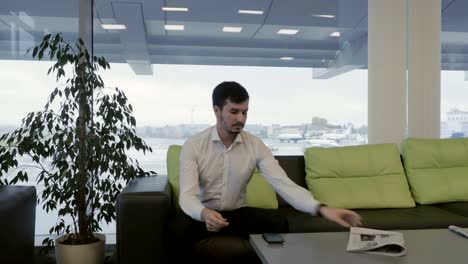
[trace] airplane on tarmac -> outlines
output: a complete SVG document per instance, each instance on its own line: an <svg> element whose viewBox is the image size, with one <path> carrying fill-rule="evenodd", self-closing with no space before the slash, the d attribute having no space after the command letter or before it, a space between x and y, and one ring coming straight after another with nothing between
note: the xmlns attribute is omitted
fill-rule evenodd
<svg viewBox="0 0 468 264"><path fill-rule="evenodd" d="M350 136L352 132L352 128L353 127L349 126L342 132L344 133L326 133L321 135L320 138L323 139L327 139L331 140L340 141L341 140L349 137L349 134Z"/></svg>
<svg viewBox="0 0 468 264"><path fill-rule="evenodd" d="M348 128L343 132L345 133L328 133L317 135L313 137L312 136L312 140L319 139L325 144L327 143L332 144L332 142L336 142L343 139L347 138L351 132L350 128ZM301 140L306 140L306 142L310 140L310 136L306 137L307 130L307 126L306 125L304 133L302 135L297 133L291 134L292 133L286 134L281 134L277 137L280 141L281 142L292 142L296 143Z"/></svg>
<svg viewBox="0 0 468 264"><path fill-rule="evenodd" d="M305 142L306 143L308 147L336 147L340 145L337 142L337 141L331 139L313 138L308 138L310 139L306 139Z"/></svg>
<svg viewBox="0 0 468 264"><path fill-rule="evenodd" d="M322 146L326 147L341 146L353 145L364 144L366 141L361 135L356 133L352 133L352 126L348 126L342 133L325 133L319 136L307 138L305 141L306 144L313 146Z"/></svg>
<svg viewBox="0 0 468 264"><path fill-rule="evenodd" d="M304 135L296 134L281 134L277 137L280 141L281 142L292 142L296 143L300 140L304 140L305 138L305 136Z"/></svg>
<svg viewBox="0 0 468 264"><path fill-rule="evenodd" d="M308 145L315 146L323 146L330 147L344 145L353 145L365 143L365 139L363 139L361 135L352 132L352 126L349 126L340 133L329 133L317 134L307 133L307 125L302 135L298 133L280 134L277 138L282 142L292 142L296 143L302 140Z"/></svg>

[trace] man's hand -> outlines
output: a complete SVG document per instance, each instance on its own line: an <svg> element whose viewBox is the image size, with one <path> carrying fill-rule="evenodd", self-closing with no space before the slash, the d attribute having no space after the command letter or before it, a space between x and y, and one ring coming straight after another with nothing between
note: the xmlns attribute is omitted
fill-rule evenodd
<svg viewBox="0 0 468 264"><path fill-rule="evenodd" d="M201 218L202 222L204 222L206 226L208 231L213 232L217 232L221 230L223 228L229 225L229 222L224 218L223 218L221 214L215 211L205 208L204 208L201 213Z"/></svg>
<svg viewBox="0 0 468 264"><path fill-rule="evenodd" d="M327 219L337 223L345 227L356 226L357 226L361 225L362 217L358 214L353 211L345 209L326 207L328 206L320 206L319 211L322 216Z"/></svg>

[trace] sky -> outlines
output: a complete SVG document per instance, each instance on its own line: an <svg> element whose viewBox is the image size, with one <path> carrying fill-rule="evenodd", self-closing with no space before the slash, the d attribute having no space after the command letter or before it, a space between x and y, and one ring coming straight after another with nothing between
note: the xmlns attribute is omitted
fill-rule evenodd
<svg viewBox="0 0 468 264"><path fill-rule="evenodd" d="M367 124L367 70L356 70L325 80L312 79L312 70L307 68L215 66L177 65L153 65L153 76L136 76L127 64L111 64L111 70L101 72L107 87L118 87L124 91L133 107L138 126L158 126L184 124L215 124L215 118L212 110L211 93L213 88L222 81L237 81L248 90L250 97L248 124L256 124L269 125L273 124L294 125L309 123L314 116L328 119L331 124L345 124L351 122L357 127ZM47 95L57 86L54 77L46 75L50 62L0 60L0 70L2 74L2 84L0 88L0 125L18 125L28 112L40 110L46 102ZM442 97L441 104L442 120L446 119L444 113L453 108L468 111L468 82L464 81L464 72L444 72L442 74Z"/></svg>

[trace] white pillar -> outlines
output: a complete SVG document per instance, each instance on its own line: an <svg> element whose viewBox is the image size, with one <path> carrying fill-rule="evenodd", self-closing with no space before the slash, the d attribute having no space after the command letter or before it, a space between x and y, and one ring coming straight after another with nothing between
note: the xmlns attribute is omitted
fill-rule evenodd
<svg viewBox="0 0 468 264"><path fill-rule="evenodd" d="M79 32L78 36L83 40L87 49L91 56L93 55L93 47L92 43L93 35L93 0L80 0L79 19Z"/></svg>
<svg viewBox="0 0 468 264"><path fill-rule="evenodd" d="M407 0L369 0L368 6L368 111L369 143L395 143L400 144L405 135L406 121L406 87L407 37L406 33L407 23Z"/></svg>
<svg viewBox="0 0 468 264"><path fill-rule="evenodd" d="M440 40L441 28L441 0L408 0L408 137L429 138L440 138L440 123L441 119L440 115L441 59L441 44Z"/></svg>

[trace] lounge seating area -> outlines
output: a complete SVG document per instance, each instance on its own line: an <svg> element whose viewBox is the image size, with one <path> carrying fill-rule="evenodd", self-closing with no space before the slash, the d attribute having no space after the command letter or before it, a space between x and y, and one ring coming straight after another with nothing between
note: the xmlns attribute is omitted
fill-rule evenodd
<svg viewBox="0 0 468 264"><path fill-rule="evenodd" d="M312 191L316 199L327 205L350 208L363 215L363 227L389 230L446 228L450 225L468 227L468 162L468 139L407 139L402 144L401 156L397 144L385 144L332 148L313 148L307 149L304 156L276 156L279 164L294 182ZM117 220L117 254L119 263L132 263L136 258L142 263L156 263L170 258L171 216L178 210L172 184L178 176L177 167L170 163L177 159L178 147L171 147L168 154L168 167L169 177L160 176L137 179L127 186L118 199ZM281 197L265 195L254 197L256 192L248 191L247 196L251 203L263 204L265 208L273 208L277 204L278 210L288 218L291 233L347 231L346 229L317 216L312 216L298 211L286 204ZM207 241L201 241L196 247L194 258L223 254L232 258L249 259L256 261L254 253L247 240L219 236Z"/></svg>
<svg viewBox="0 0 468 264"><path fill-rule="evenodd" d="M24 0L3 2L0 6L0 66L2 70L0 99L0 264L90 264L95 258L97 264L179 263L179 255L191 260L181 263L258 263L281 264L338 263L355 264L393 263L394 259L379 260L346 251L350 230L321 216L304 213L285 202L293 200L312 211L316 208L330 219L358 222L358 217L319 205L353 210L363 217L363 228L403 231L409 255L397 263L445 263L447 255L449 263L464 263L466 235L454 233L447 228L452 225L468 230L468 35L468 1L442 0L363 0L231 1L227 0L181 1ZM219 233L196 243L190 253L177 239L184 230L196 230L194 237L229 226L239 227L226 212L224 220L215 212L202 209L196 196L210 209L229 210L239 208L239 196L252 172L246 193L246 206L274 210L288 219L289 231L281 235L291 251L272 254L267 250L271 245L260 235L243 238ZM192 217L202 216L205 222L192 229L178 227L180 163L181 146L215 124L212 144L196 144L183 161L192 183L184 184ZM265 179L258 168L269 167L258 161L267 156L272 163L270 151L291 180L311 193L320 204L306 198L285 199L271 186L277 179ZM234 82L248 90L248 96L217 96L213 89L218 82ZM255 146L235 134L246 131L255 137ZM93 253L67 254L73 250L89 246ZM249 151L230 155L239 143ZM261 219L278 219L286 227L284 217L267 217ZM292 192L279 192L286 197Z"/></svg>

